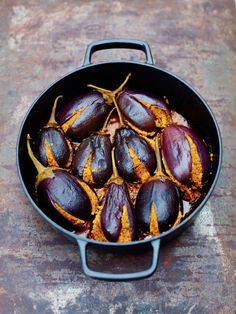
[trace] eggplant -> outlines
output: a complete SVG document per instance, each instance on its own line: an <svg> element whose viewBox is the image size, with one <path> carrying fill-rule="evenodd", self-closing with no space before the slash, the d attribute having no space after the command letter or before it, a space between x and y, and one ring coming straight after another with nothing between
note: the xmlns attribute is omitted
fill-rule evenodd
<svg viewBox="0 0 236 314"><path fill-rule="evenodd" d="M188 186L198 189L203 187L209 175L210 169L210 155L206 145L197 134L194 130L184 126L178 125L170 125L161 131L161 139L162 155L165 169L168 174L178 185L183 187Z"/></svg>
<svg viewBox="0 0 236 314"><path fill-rule="evenodd" d="M72 161L72 146L70 140L66 136L61 128L55 119L55 113L57 105L59 99L63 98L63 96L59 96L55 99L54 103L49 121L47 123L42 129L40 129L37 135L36 143L37 151L37 155L41 163L45 166L52 166L66 168L70 166Z"/></svg>
<svg viewBox="0 0 236 314"><path fill-rule="evenodd" d="M88 138L84 139L77 149L73 161L73 173L83 179L84 181L97 188L102 188L112 174L112 168L111 155L112 145L108 134L96 133L98 134L91 134Z"/></svg>
<svg viewBox="0 0 236 314"><path fill-rule="evenodd" d="M127 185L124 181L118 174L115 164L114 149L112 151L112 157L113 175L109 182L103 203L95 219L93 224L92 235L93 238L100 241L123 242L129 242L135 240L136 236L136 220L134 211L134 207L131 201Z"/></svg>
<svg viewBox="0 0 236 314"><path fill-rule="evenodd" d="M172 123L171 112L168 107L168 102L167 98L160 98L150 94L132 90L127 89L118 95L117 100L117 104L126 124L127 124L136 131L140 134L147 136L152 136L156 134L157 128L163 128Z"/></svg>
<svg viewBox="0 0 236 314"><path fill-rule="evenodd" d="M135 213L137 218L137 222L141 233L148 235L156 236L163 232L167 231L175 225L179 223L182 217L182 200L177 185L173 182L164 174L162 166L159 144L159 140L157 135L156 140L156 146L157 168L154 176L147 181L143 183L138 192L135 205Z"/></svg>
<svg viewBox="0 0 236 314"><path fill-rule="evenodd" d="M115 149L115 159L116 165L118 172L126 181L131 182L143 182L149 178L154 172L156 168L156 162L155 153L153 149L149 143L141 136L133 130L126 127L122 127L117 129L115 133L114 145Z"/></svg>
<svg viewBox="0 0 236 314"><path fill-rule="evenodd" d="M35 157L30 145L30 137L28 134L27 145L28 153L38 173L36 178L35 187L39 203L41 204L47 213L51 216L60 217L63 221L65 220L74 226L79 227L83 225L85 221L92 220L98 206L98 200L94 191L84 182L74 176L64 169L56 167L44 167Z"/></svg>
<svg viewBox="0 0 236 314"><path fill-rule="evenodd" d="M92 91L79 96L72 99L65 104L58 113L56 117L58 122L61 126L62 130L66 133L69 138L74 141L81 142L85 138L97 131L102 127L109 113L112 108L112 106L105 102L105 101L101 94L95 91Z"/></svg>

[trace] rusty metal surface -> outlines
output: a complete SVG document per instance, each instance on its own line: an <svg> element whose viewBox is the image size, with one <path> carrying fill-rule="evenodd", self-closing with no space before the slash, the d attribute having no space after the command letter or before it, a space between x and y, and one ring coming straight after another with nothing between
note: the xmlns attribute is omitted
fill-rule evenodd
<svg viewBox="0 0 236 314"><path fill-rule="evenodd" d="M0 38L1 89L0 142L1 161L0 176L0 313L7 313L141 313L222 314L235 313L236 305L235 265L236 181L235 160L236 142L235 138L236 128L236 12L234 0L207 0L132 1L31 1L1 1L0 20L1 27ZM128 282L102 282L87 277L82 273L77 247L55 231L38 216L27 200L20 185L16 170L15 159L16 140L20 124L33 99L54 80L82 64L85 48L93 40L114 37L140 38L150 43L156 64L178 74L194 85L209 103L221 128L224 146L224 160L220 178L212 196L198 218L181 236L161 248L158 269L151 278ZM105 51L95 55L93 60L130 59L144 58L138 52ZM93 251L90 255L91 263L104 263L108 265L110 256ZM135 264L132 255L126 264Z"/></svg>

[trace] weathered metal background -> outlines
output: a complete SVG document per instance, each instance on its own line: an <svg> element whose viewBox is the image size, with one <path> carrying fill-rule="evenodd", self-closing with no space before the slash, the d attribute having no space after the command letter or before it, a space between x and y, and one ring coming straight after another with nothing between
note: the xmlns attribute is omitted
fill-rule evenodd
<svg viewBox="0 0 236 314"><path fill-rule="evenodd" d="M0 46L1 81L0 147L1 156L0 185L1 212L0 219L0 312L4 314L13 313L105 313L163 313L222 314L235 313L236 305L235 265L236 201L236 176L235 165L236 139L236 11L234 0L195 0L141 1L137 0L123 1L64 1L2 0L0 6ZM150 44L156 64L178 74L194 85L209 103L220 125L224 146L224 159L221 175L212 197L193 225L179 237L161 248L158 270L152 277L143 280L127 282L104 282L87 278L81 270L80 259L77 248L43 221L32 208L24 194L17 175L15 162L16 140L20 124L33 99L54 80L82 64L85 48L93 40L114 37L136 38L145 40ZM112 51L97 52L92 60L131 59L143 59L143 55L134 51ZM91 263L110 263L113 257L93 251L90 255ZM130 255L123 266L135 263Z"/></svg>

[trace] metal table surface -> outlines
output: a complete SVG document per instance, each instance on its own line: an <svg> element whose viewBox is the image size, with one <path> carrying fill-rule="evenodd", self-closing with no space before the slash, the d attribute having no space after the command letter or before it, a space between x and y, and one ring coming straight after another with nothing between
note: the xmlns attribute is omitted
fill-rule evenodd
<svg viewBox="0 0 236 314"><path fill-rule="evenodd" d="M178 313L185 314L235 313L236 305L235 265L236 181L235 161L236 141L236 10L234 0L195 0L141 1L137 0L123 1L64 1L2 0L0 6L1 44L0 57L1 98L0 149L1 154L0 183L0 313L46 313ZM223 138L224 156L221 174L212 196L194 223L181 236L161 247L158 269L151 277L142 280L123 282L108 282L91 279L83 274L77 247L50 227L32 208L25 196L18 178L15 161L17 135L21 121L32 102L51 82L81 65L86 47L93 40L115 37L142 39L150 44L156 64L177 74L192 84L208 102L214 113L219 124ZM94 55L93 61L118 59L127 60L142 60L143 54L136 51L113 50L100 52ZM108 265L114 256L91 250L90 257L92 262Z"/></svg>

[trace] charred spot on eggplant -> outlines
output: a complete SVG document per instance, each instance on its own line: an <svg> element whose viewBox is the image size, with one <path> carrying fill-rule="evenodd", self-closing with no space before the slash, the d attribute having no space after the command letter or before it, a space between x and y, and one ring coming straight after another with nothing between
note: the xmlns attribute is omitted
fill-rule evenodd
<svg viewBox="0 0 236 314"><path fill-rule="evenodd" d="M135 182L140 181L142 182L149 178L154 172L156 168L156 162L155 153L153 149L147 141L141 136L133 130L128 128L121 128L116 130L114 143L115 151L115 160L117 169L121 177L122 177L129 182Z"/></svg>
<svg viewBox="0 0 236 314"><path fill-rule="evenodd" d="M50 210L50 215L60 216L75 226L79 227L85 222L83 221L91 219L91 216L97 211L98 201L95 192L84 182L79 180L74 176L70 174L67 170L55 167L45 167L37 160L32 151L30 145L30 139L28 135L27 143L28 153L32 161L38 172L35 185L39 202L42 204L46 211Z"/></svg>
<svg viewBox="0 0 236 314"><path fill-rule="evenodd" d="M101 134L92 134L86 139L82 141L75 153L73 164L73 172L81 178L86 182L92 185L97 188L102 187L107 181L110 177L112 173L112 169L111 154L112 147L109 135Z"/></svg>
<svg viewBox="0 0 236 314"><path fill-rule="evenodd" d="M40 161L44 166L69 167L72 161L72 146L69 140L65 135L61 128L59 126L55 119L55 112L58 101L63 96L58 96L55 100L50 118L47 124L38 132L37 137L37 154Z"/></svg>

